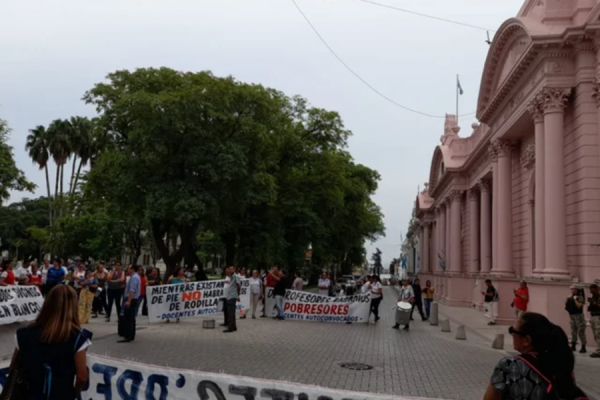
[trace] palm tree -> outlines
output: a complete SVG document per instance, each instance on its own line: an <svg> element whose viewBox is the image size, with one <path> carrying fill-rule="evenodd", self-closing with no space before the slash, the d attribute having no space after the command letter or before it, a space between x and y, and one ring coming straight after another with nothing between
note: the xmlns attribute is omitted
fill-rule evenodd
<svg viewBox="0 0 600 400"><path fill-rule="evenodd" d="M44 126L39 125L35 128L28 131L31 133L27 136L25 149L28 151L29 156L39 167L39 169L44 169L45 171L46 182L48 198L49 216L49 225L52 226L52 200L49 177L48 164L50 155L49 150L49 142L48 133Z"/></svg>
<svg viewBox="0 0 600 400"><path fill-rule="evenodd" d="M53 120L48 128L49 144L48 149L57 166L57 172L55 188L55 199L58 204L59 198L62 200L63 194L63 189L64 167L71 153L72 144L70 140L71 136L70 131L72 129L69 122L65 120ZM59 194L59 182L60 184L60 197Z"/></svg>
<svg viewBox="0 0 600 400"><path fill-rule="evenodd" d="M81 117L75 117L71 119L71 124L75 132L74 136L77 140L76 144L73 148L74 156L73 173L71 179L70 193L71 195L75 192L80 175L82 167L87 165L91 158L95 150L95 146L93 134L94 128L94 124L90 119ZM75 159L79 156L79 165L75 175Z"/></svg>

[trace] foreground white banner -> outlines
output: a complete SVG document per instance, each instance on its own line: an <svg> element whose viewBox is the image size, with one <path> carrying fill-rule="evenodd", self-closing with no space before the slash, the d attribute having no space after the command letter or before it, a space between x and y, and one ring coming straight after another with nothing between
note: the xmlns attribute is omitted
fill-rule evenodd
<svg viewBox="0 0 600 400"><path fill-rule="evenodd" d="M206 281L148 287L147 297L148 305L148 313L149 323L157 323L167 319L184 318L205 315L211 315L222 312L222 305L220 301L223 296L224 280L215 280L213 281ZM237 304L237 311L244 311L249 309L250 304L249 281L245 279L241 281L241 287L240 300Z"/></svg>
<svg viewBox="0 0 600 400"><path fill-rule="evenodd" d="M285 400L409 400L417 398L390 396L330 389L320 387L277 381L272 381L222 374L168 368L120 360L89 354L88 361L90 380L78 400L192 400L223 400L227 399L246 400L262 399ZM0 365L0 386L4 385L9 364L5 362Z"/></svg>
<svg viewBox="0 0 600 400"><path fill-rule="evenodd" d="M369 294L338 297L331 297L307 292L287 290L285 295L284 308L284 315L286 319L308 321L331 322L367 322L369 314L371 298Z"/></svg>
<svg viewBox="0 0 600 400"><path fill-rule="evenodd" d="M30 321L34 320L41 309L44 300L39 290L36 286L6 286L0 288L0 325L13 323L15 322Z"/></svg>

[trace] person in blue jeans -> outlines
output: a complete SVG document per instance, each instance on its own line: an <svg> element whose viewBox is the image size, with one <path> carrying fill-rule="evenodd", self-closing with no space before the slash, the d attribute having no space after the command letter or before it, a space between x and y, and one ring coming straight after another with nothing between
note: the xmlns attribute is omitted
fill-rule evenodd
<svg viewBox="0 0 600 400"><path fill-rule="evenodd" d="M433 302L434 296L434 288L433 288L430 280L427 280L425 286L422 290L424 304L426 317L429 318L431 314L430 315L431 303Z"/></svg>
<svg viewBox="0 0 600 400"><path fill-rule="evenodd" d="M285 292L288 285L286 276L285 271L281 270L279 273L280 280L277 283L274 288L273 293L275 297L277 310L277 317L274 318L280 320L285 320L284 313L284 302Z"/></svg>

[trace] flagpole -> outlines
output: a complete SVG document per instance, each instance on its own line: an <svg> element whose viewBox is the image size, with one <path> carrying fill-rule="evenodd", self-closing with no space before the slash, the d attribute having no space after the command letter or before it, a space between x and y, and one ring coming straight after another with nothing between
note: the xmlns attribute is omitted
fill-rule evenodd
<svg viewBox="0 0 600 400"><path fill-rule="evenodd" d="M457 73L456 82L456 123L458 127L459 117L459 76Z"/></svg>

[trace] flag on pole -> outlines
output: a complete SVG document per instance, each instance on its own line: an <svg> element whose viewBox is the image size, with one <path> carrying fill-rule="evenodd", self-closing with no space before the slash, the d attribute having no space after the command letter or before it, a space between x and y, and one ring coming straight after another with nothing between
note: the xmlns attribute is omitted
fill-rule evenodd
<svg viewBox="0 0 600 400"><path fill-rule="evenodd" d="M463 95L464 93L464 91L463 90L459 79L457 75L457 89L460 95Z"/></svg>
<svg viewBox="0 0 600 400"><path fill-rule="evenodd" d="M446 270L446 266L445 261L439 253L438 254L438 259L440 270L441 268L444 272Z"/></svg>

